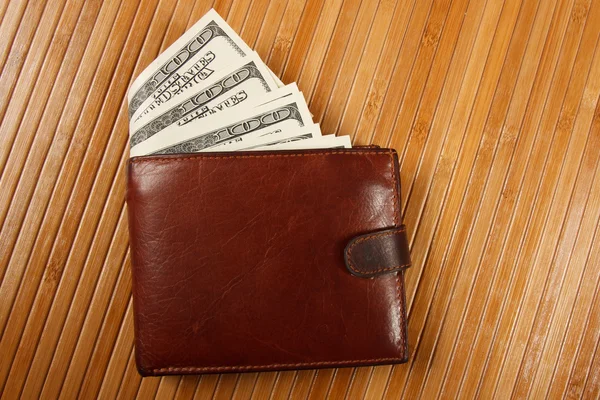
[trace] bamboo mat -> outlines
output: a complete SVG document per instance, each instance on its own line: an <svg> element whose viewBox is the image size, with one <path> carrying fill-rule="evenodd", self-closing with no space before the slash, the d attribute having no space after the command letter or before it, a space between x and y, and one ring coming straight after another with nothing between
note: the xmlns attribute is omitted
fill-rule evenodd
<svg viewBox="0 0 600 400"><path fill-rule="evenodd" d="M303 0L145 1L94 0L0 1L0 388L5 398L220 398L442 398L598 398L600 394L600 232L598 225L600 210L600 1L582 0L381 0ZM410 237L414 266L406 273L411 358L405 366L140 379L134 365L130 265L127 243L124 167L128 157L126 91L133 77L213 5L285 82L297 81L324 133L352 134L354 143L395 147L400 155L404 214Z"/></svg>

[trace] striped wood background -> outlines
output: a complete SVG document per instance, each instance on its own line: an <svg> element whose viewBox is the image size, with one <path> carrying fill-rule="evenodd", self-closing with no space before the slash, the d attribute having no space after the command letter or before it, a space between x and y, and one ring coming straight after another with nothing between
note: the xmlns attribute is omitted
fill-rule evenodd
<svg viewBox="0 0 600 400"><path fill-rule="evenodd" d="M142 1L58 0L0 1L0 282L0 388L5 398L117 398L314 398L445 398L600 397L600 232L598 225L600 210L600 1L584 0L304 0ZM401 161L405 220L410 234L414 266L407 274L411 360L403 366L294 372L141 379L134 368L130 269L124 196L124 166L128 156L125 94L131 79L213 5L285 82L298 81L324 131L351 134L355 143L372 143L397 148Z"/></svg>

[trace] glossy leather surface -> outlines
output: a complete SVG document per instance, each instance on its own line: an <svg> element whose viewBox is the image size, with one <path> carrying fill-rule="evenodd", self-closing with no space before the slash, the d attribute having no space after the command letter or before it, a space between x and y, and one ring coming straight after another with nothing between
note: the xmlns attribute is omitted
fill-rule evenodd
<svg viewBox="0 0 600 400"><path fill-rule="evenodd" d="M360 278L349 273L344 261L344 249L351 239L363 234L401 226L399 180L397 157L392 149L361 149L324 151L231 153L144 157L130 160L127 193L133 273L136 358L138 369L145 375L272 370L348 366L404 362L407 358L406 319L403 272L381 275L373 279Z"/></svg>
<svg viewBox="0 0 600 400"><path fill-rule="evenodd" d="M391 273L406 269L411 266L409 246L405 225L401 225L400 227L362 235L351 240L348 244L345 251L345 256L346 266L351 274L361 277L372 277L387 273Z"/></svg>

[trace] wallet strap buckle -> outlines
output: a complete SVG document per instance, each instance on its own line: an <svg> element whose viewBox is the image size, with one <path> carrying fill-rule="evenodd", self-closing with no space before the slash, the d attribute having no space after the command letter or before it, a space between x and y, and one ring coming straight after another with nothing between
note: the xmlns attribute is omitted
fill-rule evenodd
<svg viewBox="0 0 600 400"><path fill-rule="evenodd" d="M368 278L383 274L399 272L411 266L409 246L405 225L399 227L361 235L352 239L346 247L344 256L346 266L350 273L356 276Z"/></svg>

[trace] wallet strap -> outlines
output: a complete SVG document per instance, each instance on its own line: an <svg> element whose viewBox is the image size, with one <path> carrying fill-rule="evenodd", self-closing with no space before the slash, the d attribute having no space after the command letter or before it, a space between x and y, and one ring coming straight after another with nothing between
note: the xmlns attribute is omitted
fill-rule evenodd
<svg viewBox="0 0 600 400"><path fill-rule="evenodd" d="M360 277L371 277L388 273L392 273L406 269L411 265L408 239L407 238L405 225L401 225L400 227L366 234L353 238L346 247L345 252L345 261L347 269L354 275Z"/></svg>

